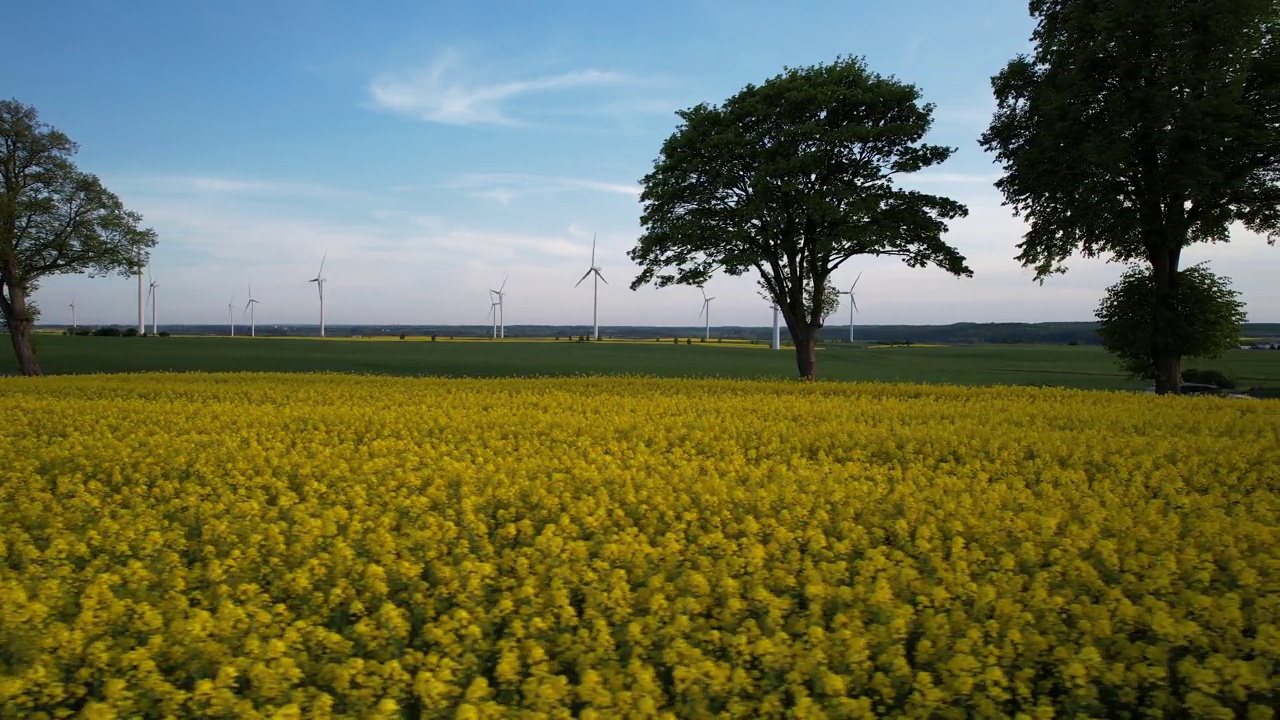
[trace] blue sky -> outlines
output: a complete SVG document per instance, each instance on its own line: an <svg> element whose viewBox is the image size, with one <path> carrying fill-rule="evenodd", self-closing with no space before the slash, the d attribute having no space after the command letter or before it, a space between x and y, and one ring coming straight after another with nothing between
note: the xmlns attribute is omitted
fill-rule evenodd
<svg viewBox="0 0 1280 720"><path fill-rule="evenodd" d="M19 4L8 11L6 50L0 57L6 95L36 106L42 117L80 143L79 166L97 174L160 234L153 260L161 322L222 323L233 294L238 318L252 282L260 323L315 323L319 314L313 278L324 252L328 322L484 324L489 290L508 276L507 323L589 324L592 291L573 285L588 267L592 234L599 234L601 324L697 325L701 301L697 288L626 289L637 270L625 257L639 233L638 184L676 124L675 111L703 101L717 102L784 69L860 54L874 70L917 84L937 108L930 140L959 148L952 160L911 182L968 203L971 215L954 223L947 238L967 256L977 276L959 280L934 269L910 269L889 258L852 263L837 280L844 286L860 271L858 324L1089 320L1103 290L1121 272L1119 265L1077 259L1068 274L1039 285L1013 259L1023 228L991 186L998 170L976 144L993 108L988 79L1027 44L1032 25L1023 2L1004 0L907 0L891 3L809 2L406 2L352 3L324 0L198 3L92 1ZM1233 277L1254 321L1280 321L1280 283L1275 283L1276 251L1242 231L1232 244L1189 252L1189 263L1212 258L1214 271ZM74 297L82 324L129 323L136 316L136 282L71 276L47 280L37 295L47 323L67 322ZM771 316L751 277L711 281L713 324L768 324ZM848 322L844 306L829 323Z"/></svg>

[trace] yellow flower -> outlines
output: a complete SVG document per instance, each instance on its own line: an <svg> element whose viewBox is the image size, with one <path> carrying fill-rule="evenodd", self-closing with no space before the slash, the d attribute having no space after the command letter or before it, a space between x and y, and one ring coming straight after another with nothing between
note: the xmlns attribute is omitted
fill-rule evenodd
<svg viewBox="0 0 1280 720"><path fill-rule="evenodd" d="M7 421L0 434L0 604L0 717L49 716L74 705L87 717L182 716L265 717L582 717L967 715L1105 716L1123 713L1269 716L1280 631L1276 627L1280 451L1272 405L1039 389L626 378L441 380L328 375L191 375L0 379Z"/></svg>

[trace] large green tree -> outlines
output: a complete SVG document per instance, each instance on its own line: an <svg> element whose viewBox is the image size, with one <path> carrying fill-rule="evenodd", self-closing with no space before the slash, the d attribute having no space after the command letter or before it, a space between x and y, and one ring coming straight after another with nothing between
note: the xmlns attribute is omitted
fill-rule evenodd
<svg viewBox="0 0 1280 720"><path fill-rule="evenodd" d="M955 149L921 142L931 125L932 105L923 103L917 87L872 73L861 59L839 57L834 63L787 70L759 86L749 85L719 106L700 104L677 114L683 122L665 142L653 170L642 179L642 235L628 256L642 268L631 289L647 283L701 285L717 270L736 277L754 271L766 296L779 307L796 350L797 368L802 379L816 376L815 343L831 304L830 275L844 263L860 255L897 256L913 267L933 265L956 275L973 275L962 256L942 240L948 220L966 215L966 208L951 199L896 187L895 178L945 161Z"/></svg>
<svg viewBox="0 0 1280 720"><path fill-rule="evenodd" d="M147 251L157 243L154 231L140 228L141 215L126 209L118 197L106 189L96 176L78 170L71 160L78 148L66 135L40 121L36 109L14 100L0 101L0 310L22 373L37 376L40 371L31 338L35 315L30 297L44 276L69 273L132 274L146 261Z"/></svg>
<svg viewBox="0 0 1280 720"><path fill-rule="evenodd" d="M1125 370L1135 376L1154 381L1159 375L1158 358L1162 350L1183 357L1218 358L1227 350L1238 346L1246 315L1237 291L1231 290L1229 278L1217 276L1202 263L1178 271L1176 275L1172 308L1167 308L1153 301L1157 292L1150 266L1131 265L1116 284L1109 287L1097 311L1099 326L1098 332L1106 349L1117 357Z"/></svg>
<svg viewBox="0 0 1280 720"><path fill-rule="evenodd" d="M1275 241L1280 235L1280 52L1276 37L1280 6L1276 0L1032 0L1029 11L1037 20L1033 53L1015 58L992 81L998 109L980 143L1005 166L997 185L1009 204L1030 223L1017 259L1036 270L1038 280L1065 270L1065 261L1075 253L1150 264L1156 317L1169 316L1178 306L1175 291L1182 250L1193 243L1227 241L1236 222ZM1157 391L1177 392L1181 359L1175 343L1159 343L1155 353Z"/></svg>

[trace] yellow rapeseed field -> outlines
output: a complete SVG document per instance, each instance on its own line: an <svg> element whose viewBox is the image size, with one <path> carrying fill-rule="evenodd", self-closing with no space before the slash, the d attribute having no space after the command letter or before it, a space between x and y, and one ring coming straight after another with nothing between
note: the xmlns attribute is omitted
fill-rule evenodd
<svg viewBox="0 0 1280 720"><path fill-rule="evenodd" d="M447 380L321 375L156 375L0 380L0 717L583 717L1125 716L1271 717L1280 698L1280 416L1274 403L1070 391L616 378Z"/></svg>

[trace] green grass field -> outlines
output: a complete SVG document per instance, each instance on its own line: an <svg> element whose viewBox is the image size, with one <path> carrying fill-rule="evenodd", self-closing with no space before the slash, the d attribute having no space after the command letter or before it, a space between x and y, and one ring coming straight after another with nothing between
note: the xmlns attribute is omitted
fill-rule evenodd
<svg viewBox="0 0 1280 720"><path fill-rule="evenodd" d="M663 376L716 376L754 378L786 378L796 374L791 350L772 351L762 347L712 343L687 345L668 342L615 342L587 343L509 340L443 341L188 337L150 338L76 337L40 333L36 342L43 371L52 374L176 371L225 371L346 372L406 375L471 376L523 376L593 374L641 374ZM1126 377L1101 348L1088 346L996 345L887 347L834 345L819 350L819 377L832 380L896 381L974 385L1041 385L1109 389L1139 389L1145 384ZM1280 387L1280 352L1234 351L1218 361L1188 363L1189 367L1214 367L1240 380L1242 386ZM17 368L6 346L1 371L13 374Z"/></svg>

